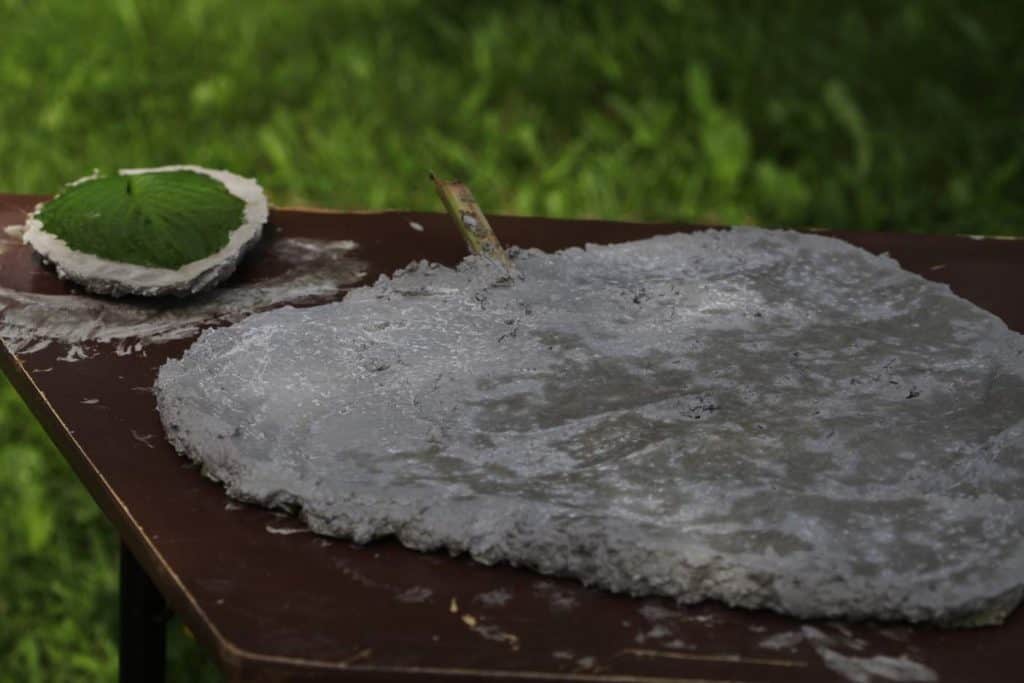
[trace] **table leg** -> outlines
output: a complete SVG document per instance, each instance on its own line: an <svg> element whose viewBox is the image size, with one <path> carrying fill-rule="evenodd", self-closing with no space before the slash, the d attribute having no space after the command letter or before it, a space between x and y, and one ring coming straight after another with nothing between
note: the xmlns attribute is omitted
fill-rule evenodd
<svg viewBox="0 0 1024 683"><path fill-rule="evenodd" d="M167 606L162 596L127 547L122 542L120 554L120 608L119 683L160 683L164 680L166 651L166 623L169 615Z"/></svg>

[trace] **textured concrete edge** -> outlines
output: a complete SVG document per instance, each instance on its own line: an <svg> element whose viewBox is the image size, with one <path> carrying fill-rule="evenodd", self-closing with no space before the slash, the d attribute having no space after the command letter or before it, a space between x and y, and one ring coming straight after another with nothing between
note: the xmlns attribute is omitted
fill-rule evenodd
<svg viewBox="0 0 1024 683"><path fill-rule="evenodd" d="M175 284L162 287L133 287L117 280L92 278L87 274L54 262L55 270L60 278L71 282L93 294L117 298L125 296L170 296L184 298L216 286L231 276L245 257L259 242L262 236L262 229L255 231L247 241L242 244L234 255L192 278Z"/></svg>

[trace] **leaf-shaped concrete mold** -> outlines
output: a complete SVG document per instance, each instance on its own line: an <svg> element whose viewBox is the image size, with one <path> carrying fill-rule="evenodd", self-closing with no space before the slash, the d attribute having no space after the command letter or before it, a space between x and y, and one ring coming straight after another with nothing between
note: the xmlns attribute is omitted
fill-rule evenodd
<svg viewBox="0 0 1024 683"><path fill-rule="evenodd" d="M23 240L54 265L59 275L78 284L90 292L109 295L189 295L210 287L231 275L243 255L258 240L269 212L266 198L258 182L226 171L179 165L144 169L126 169L113 174L95 174L71 183L55 198L38 206L26 223Z"/></svg>

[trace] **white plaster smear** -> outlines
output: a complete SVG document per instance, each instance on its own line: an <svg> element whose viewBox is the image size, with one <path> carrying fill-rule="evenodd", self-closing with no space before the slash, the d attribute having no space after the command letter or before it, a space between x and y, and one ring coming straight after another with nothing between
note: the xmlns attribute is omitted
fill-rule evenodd
<svg viewBox="0 0 1024 683"><path fill-rule="evenodd" d="M852 683L874 683L884 681L926 683L938 680L936 672L923 664L910 658L905 653L898 656L882 655L866 656L842 653L843 640L827 634L815 627L807 625L801 628L802 634L828 668L838 673Z"/></svg>
<svg viewBox="0 0 1024 683"><path fill-rule="evenodd" d="M215 289L183 301L162 301L111 299L87 295L50 295L22 292L0 286L0 339L11 351L24 355L41 351L55 342L69 347L60 360L73 362L90 356L89 345L96 343L115 343L117 355L144 354L146 345L193 336L202 326L236 322L253 313L286 303L301 304L334 296L365 275L365 263L349 255L357 245L350 240L324 241L302 238L281 238L268 247L272 255L287 264L286 273L264 281Z"/></svg>

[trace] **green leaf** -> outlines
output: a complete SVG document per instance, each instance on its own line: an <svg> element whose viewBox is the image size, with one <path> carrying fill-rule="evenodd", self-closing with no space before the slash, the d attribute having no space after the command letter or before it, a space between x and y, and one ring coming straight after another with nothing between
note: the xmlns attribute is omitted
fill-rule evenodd
<svg viewBox="0 0 1024 683"><path fill-rule="evenodd" d="M213 254L227 244L230 233L242 223L244 202L233 195L217 180L191 171L172 171L125 176L117 175L104 176L73 186L44 206L39 216L46 231L61 238L73 249L110 260L150 267L174 269Z"/></svg>

